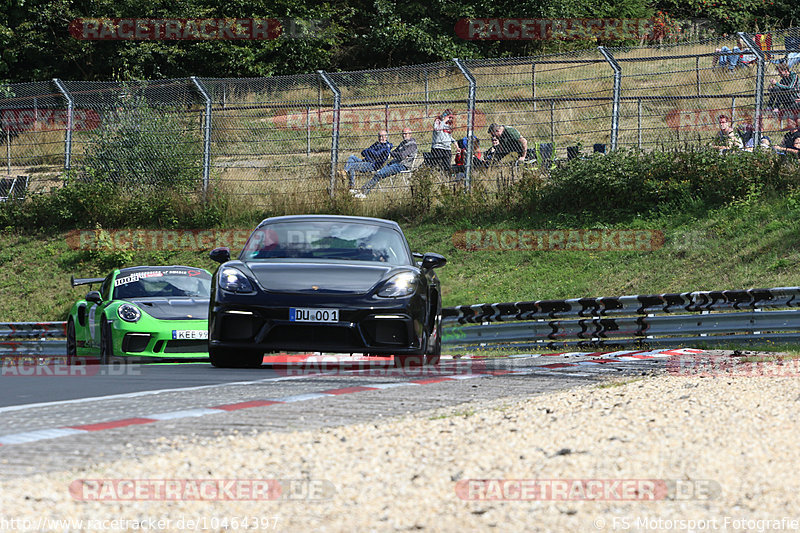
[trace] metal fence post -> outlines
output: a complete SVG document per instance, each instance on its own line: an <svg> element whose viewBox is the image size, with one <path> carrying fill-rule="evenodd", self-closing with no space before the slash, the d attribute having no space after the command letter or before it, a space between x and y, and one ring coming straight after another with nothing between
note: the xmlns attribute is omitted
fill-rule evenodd
<svg viewBox="0 0 800 533"><path fill-rule="evenodd" d="M210 162L212 118L212 101L210 96L204 87L201 81L194 76L191 76L190 79L205 101L205 113L203 131L204 129L204 143L203 166L203 192L204 200L207 196L210 177Z"/></svg>
<svg viewBox="0 0 800 533"><path fill-rule="evenodd" d="M761 138L764 87L765 71L765 54L749 34L739 31L738 35L749 47L757 58L756 86L755 90L754 131L754 148L759 145Z"/></svg>
<svg viewBox="0 0 800 533"><path fill-rule="evenodd" d="M465 170L465 188L468 192L471 187L471 179L473 144L474 122L476 92L476 81L474 77L467 67L457 58L452 59L469 83L468 102L467 144L466 162L464 162Z"/></svg>
<svg viewBox="0 0 800 533"><path fill-rule="evenodd" d="M330 194L333 198L335 190L335 181L338 164L339 135L340 119L341 93L325 71L319 69L317 72L320 78L328 87L334 95L334 101L332 133L331 158Z"/></svg>
<svg viewBox="0 0 800 533"><path fill-rule="evenodd" d="M306 156L310 158L311 148L311 144L310 121L310 106L306 106L306 112Z"/></svg>
<svg viewBox="0 0 800 533"><path fill-rule="evenodd" d="M637 146L640 151L642 148L642 99L640 96L637 100Z"/></svg>
<svg viewBox="0 0 800 533"><path fill-rule="evenodd" d="M71 168L72 137L74 124L74 101L66 88L60 79L54 77L53 81L57 88L67 101L67 128L65 136L65 159L64 168L65 172L69 172Z"/></svg>
<svg viewBox="0 0 800 533"><path fill-rule="evenodd" d="M613 99L612 108L611 141L611 151L616 150L617 146L619 123L622 69L608 50L601 46L597 48L612 68L614 72Z"/></svg>
<svg viewBox="0 0 800 533"><path fill-rule="evenodd" d="M535 112L537 110L536 93L536 63L532 61L531 68L531 76L532 98L534 99L533 104L533 108Z"/></svg>

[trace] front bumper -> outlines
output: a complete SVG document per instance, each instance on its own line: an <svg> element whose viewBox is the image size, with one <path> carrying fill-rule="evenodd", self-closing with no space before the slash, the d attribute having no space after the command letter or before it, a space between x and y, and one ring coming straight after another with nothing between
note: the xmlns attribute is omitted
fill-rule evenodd
<svg viewBox="0 0 800 533"><path fill-rule="evenodd" d="M223 349L255 349L267 351L313 351L347 353L364 352L379 354L404 354L420 352L424 339L424 305L419 297L413 296L408 298L378 301L374 298L364 302L363 307L332 302L299 302L295 305L246 306L234 302L213 305L209 317L209 347ZM339 309L339 321L335 323L320 323L294 322L289 319L289 307L305 307Z"/></svg>
<svg viewBox="0 0 800 533"><path fill-rule="evenodd" d="M163 321L159 324L163 327L156 330L149 328L117 321L112 324L112 336L115 355L133 358L182 360L189 359L208 359L208 339L197 338L191 339L175 339L173 331L206 331L208 326L206 320L176 320L174 321Z"/></svg>

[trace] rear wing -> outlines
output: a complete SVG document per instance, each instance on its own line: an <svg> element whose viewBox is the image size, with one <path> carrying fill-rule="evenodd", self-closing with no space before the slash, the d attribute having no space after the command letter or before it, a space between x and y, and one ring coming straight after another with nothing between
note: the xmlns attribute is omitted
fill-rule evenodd
<svg viewBox="0 0 800 533"><path fill-rule="evenodd" d="M70 280L72 288L80 285L84 285L98 283L102 283L105 278L75 278L73 274Z"/></svg>

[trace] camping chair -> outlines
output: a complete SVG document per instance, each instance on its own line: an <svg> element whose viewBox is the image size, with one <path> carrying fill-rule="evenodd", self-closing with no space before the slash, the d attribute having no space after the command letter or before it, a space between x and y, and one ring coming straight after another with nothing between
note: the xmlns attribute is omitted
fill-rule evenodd
<svg viewBox="0 0 800 533"><path fill-rule="evenodd" d="M24 199L28 184L28 176L18 176L14 177L0 178L0 201L5 201L9 199Z"/></svg>

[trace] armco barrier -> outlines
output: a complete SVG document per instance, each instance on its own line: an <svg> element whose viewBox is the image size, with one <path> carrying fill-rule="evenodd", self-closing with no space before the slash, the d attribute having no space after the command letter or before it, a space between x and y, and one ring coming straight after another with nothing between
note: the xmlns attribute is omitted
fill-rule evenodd
<svg viewBox="0 0 800 533"><path fill-rule="evenodd" d="M693 292L485 304L443 308L443 342L450 348L506 348L510 347L551 349L568 346L598 347L627 345L636 346L688 346L702 344L765 342L800 342L800 286L779 288ZM0 355L64 355L66 350L66 322L25 322L21 323L0 323Z"/></svg>
<svg viewBox="0 0 800 533"><path fill-rule="evenodd" d="M66 355L66 322L22 322L20 323L0 323L0 356L52 355Z"/></svg>
<svg viewBox="0 0 800 533"><path fill-rule="evenodd" d="M762 342L797 342L800 335L800 286L779 288L718 291L703 291L663 294L486 304L445 308L443 312L443 342L451 348L506 348L510 347L550 349L567 346L595 347L629 345L636 346L684 345Z"/></svg>

